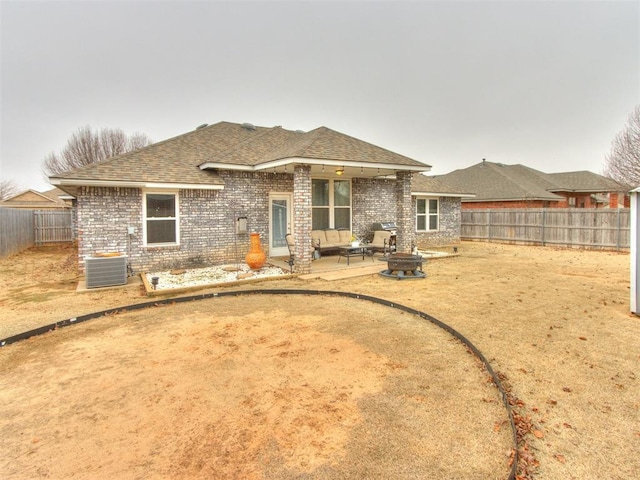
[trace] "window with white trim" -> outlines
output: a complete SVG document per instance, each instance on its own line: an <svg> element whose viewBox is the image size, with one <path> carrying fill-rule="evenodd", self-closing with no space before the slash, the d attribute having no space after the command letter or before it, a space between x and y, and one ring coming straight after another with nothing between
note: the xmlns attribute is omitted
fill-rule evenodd
<svg viewBox="0 0 640 480"><path fill-rule="evenodd" d="M351 229L351 184L350 180L317 179L312 179L312 229L317 230L332 228L340 228Z"/></svg>
<svg viewBox="0 0 640 480"><path fill-rule="evenodd" d="M144 237L146 245L151 246L174 245L179 244L178 200L178 195L174 192L145 192L143 198Z"/></svg>
<svg viewBox="0 0 640 480"><path fill-rule="evenodd" d="M416 203L416 231L437 231L439 222L439 202L437 198L417 198Z"/></svg>

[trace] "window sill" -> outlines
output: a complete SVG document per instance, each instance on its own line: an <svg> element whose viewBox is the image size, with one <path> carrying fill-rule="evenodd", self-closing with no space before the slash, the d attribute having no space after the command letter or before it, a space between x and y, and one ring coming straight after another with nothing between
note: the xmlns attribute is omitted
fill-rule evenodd
<svg viewBox="0 0 640 480"><path fill-rule="evenodd" d="M178 244L157 244L155 245L146 245L143 247L147 252L160 251L177 251L181 249L181 246Z"/></svg>

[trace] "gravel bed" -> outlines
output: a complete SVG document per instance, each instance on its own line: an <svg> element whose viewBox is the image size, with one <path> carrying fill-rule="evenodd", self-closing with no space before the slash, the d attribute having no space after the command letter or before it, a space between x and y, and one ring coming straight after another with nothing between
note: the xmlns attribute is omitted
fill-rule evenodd
<svg viewBox="0 0 640 480"><path fill-rule="evenodd" d="M147 273L146 278L151 286L153 277L158 277L158 284L155 290L163 290L232 282L243 280L263 278L289 275L289 271L283 269L269 264L258 270L252 270L245 264L238 265L223 265L204 268L190 269L169 270L157 272Z"/></svg>

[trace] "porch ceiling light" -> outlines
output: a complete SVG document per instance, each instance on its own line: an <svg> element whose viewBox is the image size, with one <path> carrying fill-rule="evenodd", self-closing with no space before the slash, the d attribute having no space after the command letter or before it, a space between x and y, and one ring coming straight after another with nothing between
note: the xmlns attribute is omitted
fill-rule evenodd
<svg viewBox="0 0 640 480"><path fill-rule="evenodd" d="M335 171L336 175L340 176L344 174L344 167L340 168L335 170L337 171Z"/></svg>

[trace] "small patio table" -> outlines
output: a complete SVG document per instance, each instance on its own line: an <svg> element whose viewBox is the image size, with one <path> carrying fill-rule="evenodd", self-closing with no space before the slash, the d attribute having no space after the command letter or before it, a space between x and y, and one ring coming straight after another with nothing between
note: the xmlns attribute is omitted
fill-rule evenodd
<svg viewBox="0 0 640 480"><path fill-rule="evenodd" d="M364 244L359 246L340 246L338 256L338 264L342 257L346 257L348 266L350 263L350 258L356 256L362 256L363 261L365 259L366 251L366 247Z"/></svg>

